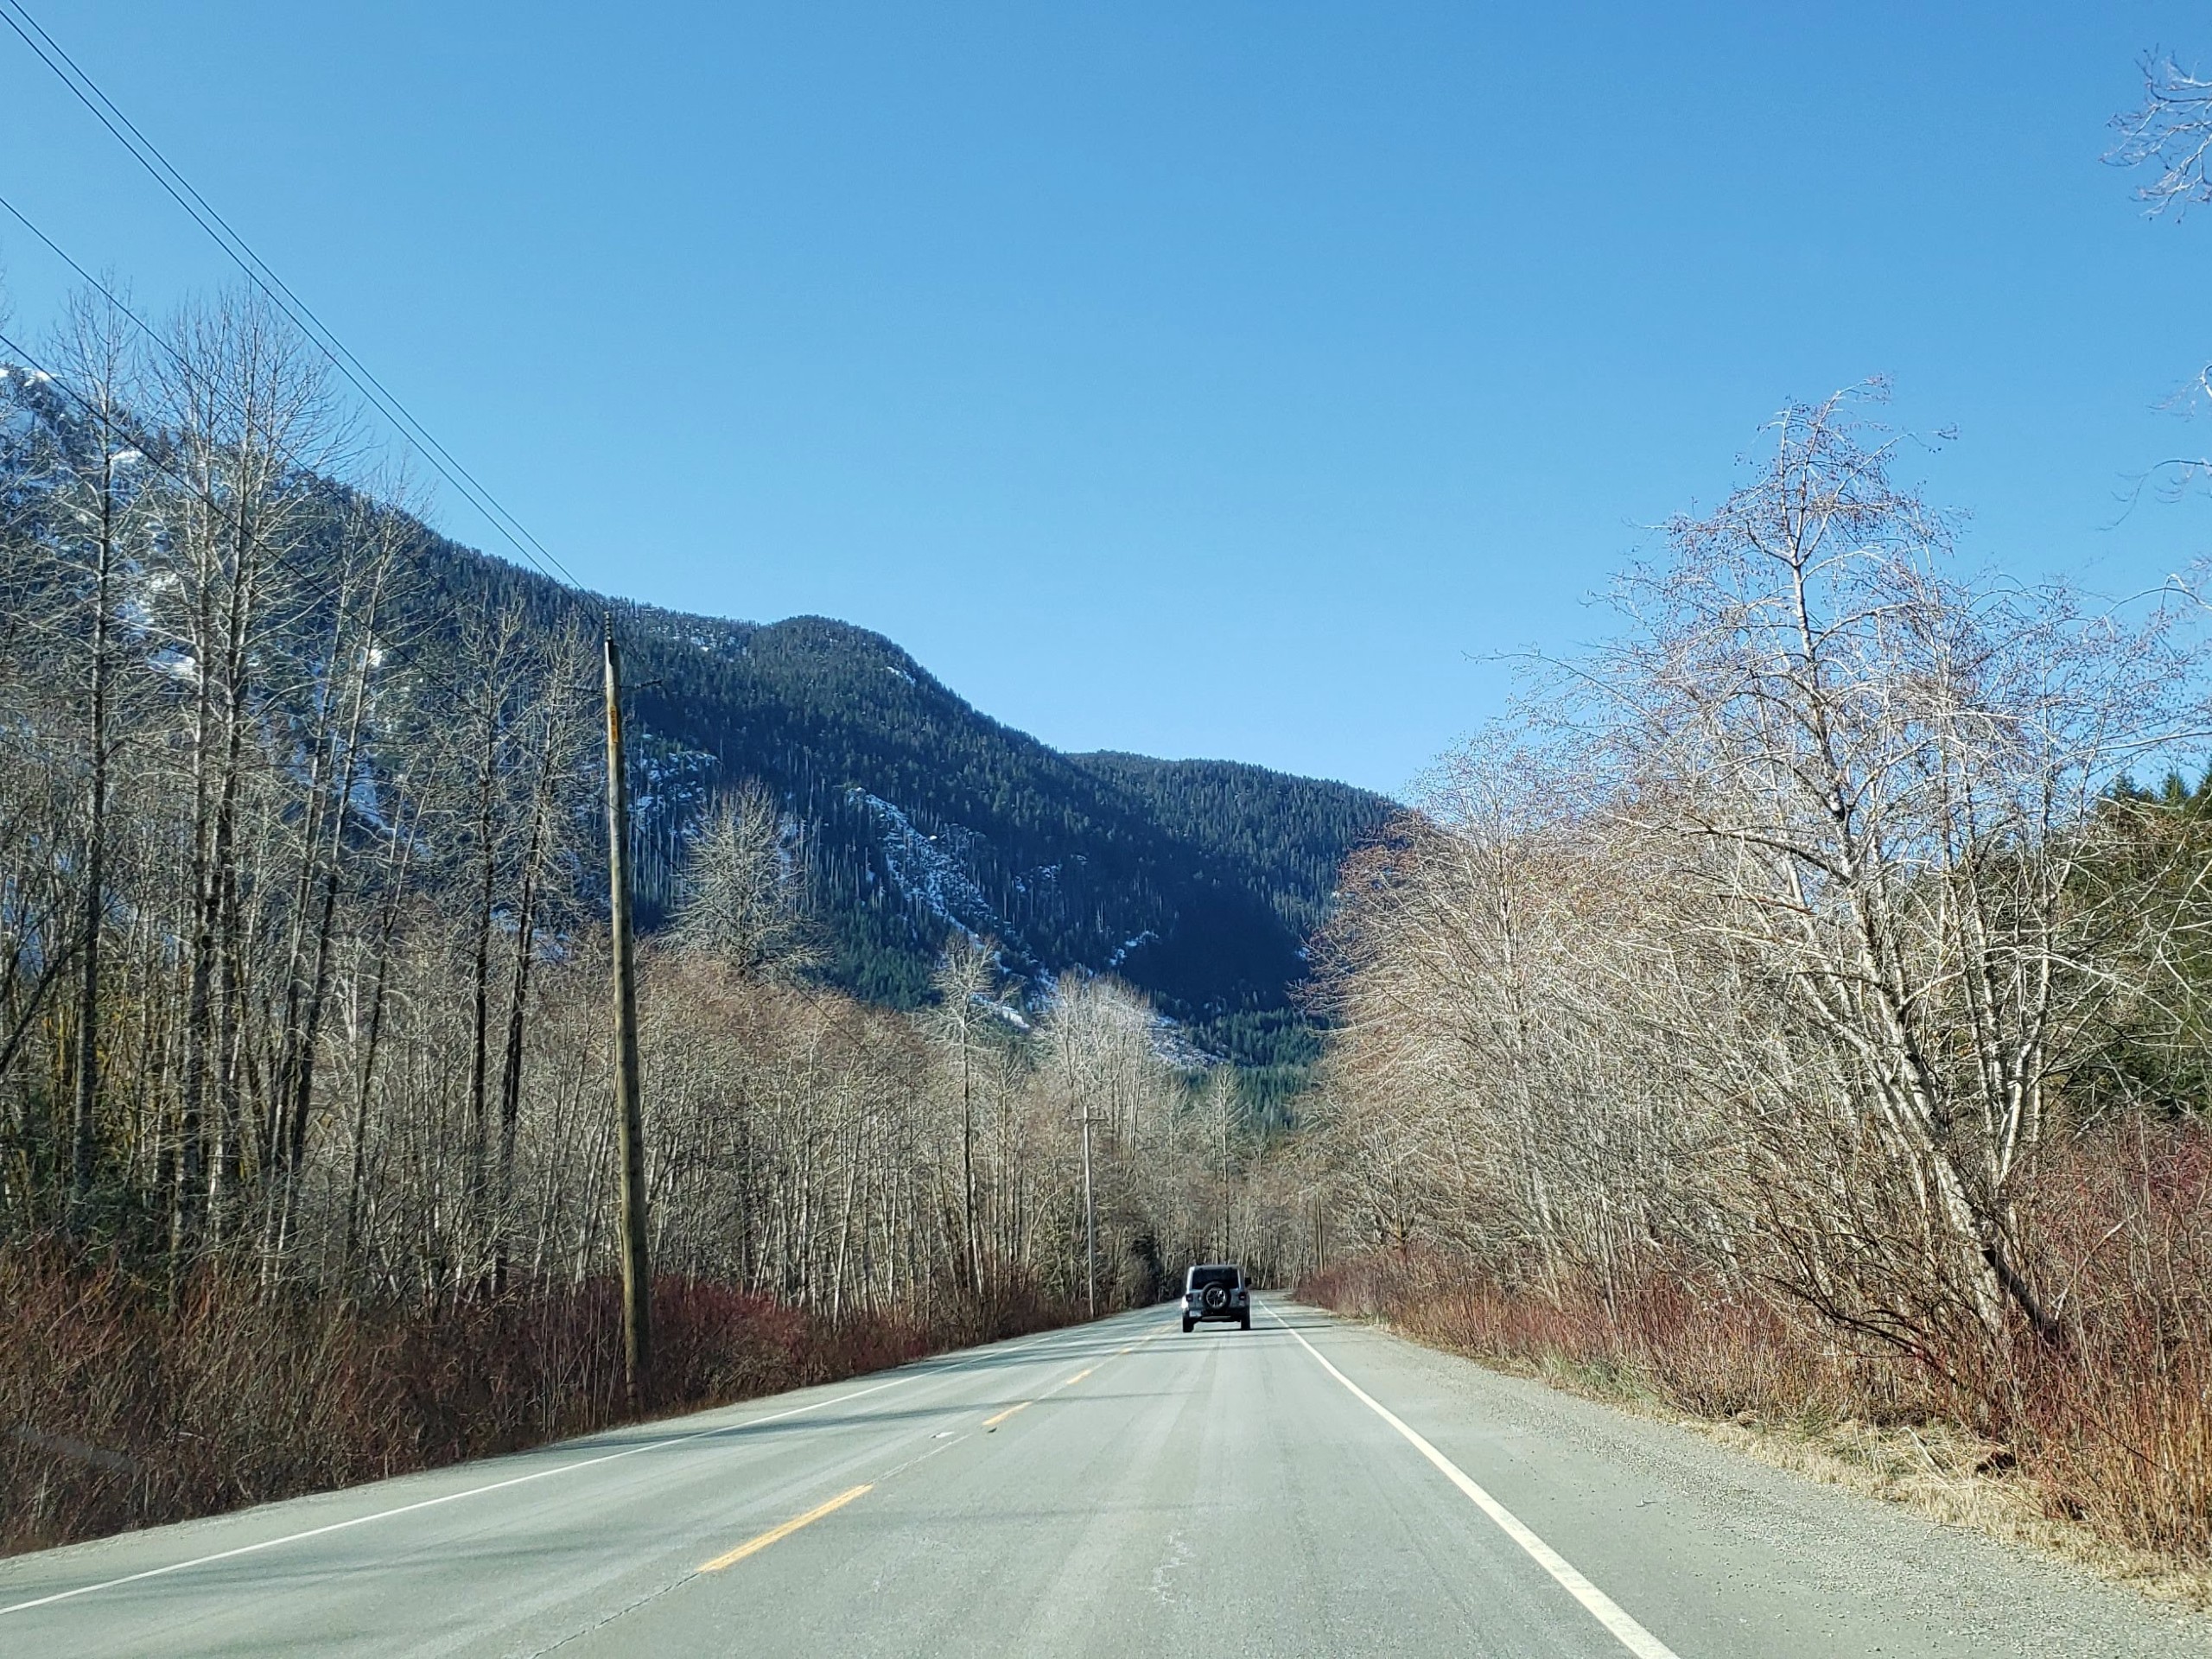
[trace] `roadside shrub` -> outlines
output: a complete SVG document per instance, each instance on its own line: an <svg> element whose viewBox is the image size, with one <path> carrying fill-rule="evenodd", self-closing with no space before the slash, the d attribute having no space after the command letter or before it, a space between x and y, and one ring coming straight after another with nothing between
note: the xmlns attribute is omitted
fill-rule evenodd
<svg viewBox="0 0 2212 1659"><path fill-rule="evenodd" d="M0 1248L0 1552L41 1548L531 1446L606 1427L622 1419L620 1287L609 1281L515 1289L495 1299L429 1306L350 1305L335 1298L269 1294L248 1274L211 1265L181 1287L173 1306L167 1288L116 1268L74 1262L57 1243ZM696 1409L902 1363L937 1351L1067 1323L1073 1310L1032 1293L1015 1294L990 1306L949 1306L937 1319L867 1314L835 1321L727 1285L664 1276L655 1282L656 1414Z"/></svg>
<svg viewBox="0 0 2212 1659"><path fill-rule="evenodd" d="M2197 1127L2139 1122L2079 1136L2049 1157L2028 1185L2022 1207L2042 1248L2037 1285L2062 1328L2050 1338L2016 1323L1993 1365L1982 1347L1948 1353L1931 1341L1932 1364L1855 1337L1757 1284L1730 1283L1694 1262L1653 1271L1625 1286L1567 1285L1555 1297L1500 1284L1473 1263L1419 1250L1379 1254L1330 1265L1300 1283L1301 1298L1341 1313L1385 1320L1414 1339L1602 1393L1649 1394L1691 1414L1718 1420L1744 1414L1819 1428L1854 1420L1878 1425L1943 1422L1997 1442L2037 1487L2050 1514L2080 1522L2109 1541L2196 1564L2212 1560L2212 1138Z"/></svg>

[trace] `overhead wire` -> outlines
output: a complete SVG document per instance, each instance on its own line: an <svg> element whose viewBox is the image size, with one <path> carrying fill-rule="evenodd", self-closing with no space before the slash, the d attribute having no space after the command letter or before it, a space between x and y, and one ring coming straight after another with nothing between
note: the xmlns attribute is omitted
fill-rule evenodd
<svg viewBox="0 0 2212 1659"><path fill-rule="evenodd" d="M572 573L436 439L251 247L22 4L19 0L0 0L0 17L194 221L271 301L285 311L349 382L529 561L550 577L550 563L569 585L582 589Z"/></svg>
<svg viewBox="0 0 2212 1659"><path fill-rule="evenodd" d="M279 307L365 400L532 566L582 595L588 591L564 563L463 466L264 261L23 6L21 0L0 0L0 22L3 22L271 302ZM56 245L34 228L34 233L51 248Z"/></svg>
<svg viewBox="0 0 2212 1659"><path fill-rule="evenodd" d="M4 211L75 274L92 290L99 295L113 310L134 326L151 346L162 352L188 377L198 378L199 372L174 342L144 319L107 282L90 272L4 194L0 194L0 211ZM280 457L289 461L297 461L294 455L284 454Z"/></svg>
<svg viewBox="0 0 2212 1659"><path fill-rule="evenodd" d="M129 416L103 410L61 374L48 368L26 346L0 328L0 351L5 351L15 362L77 404L92 417L110 422L130 441L137 455L200 501L213 517L245 542L253 545L307 587L315 597L331 605L336 616L343 618L345 597L323 577L303 568L246 528L243 521L213 500L185 473L162 458L162 445L147 435Z"/></svg>
<svg viewBox="0 0 2212 1659"><path fill-rule="evenodd" d="M0 194L0 208L10 215L188 376L198 372L175 344L144 319L107 282L91 273L7 196ZM162 445L148 435L130 416L103 412L61 373L47 368L25 346L0 331L0 346L24 366L78 404L96 419L104 418L127 432L138 455L190 493L200 493L194 482L161 460ZM342 597L232 518L226 527L257 546L325 601L342 606ZM273 447L271 455L286 467L299 468L305 465L297 453ZM221 518L221 508L208 501L209 510Z"/></svg>
<svg viewBox="0 0 2212 1659"><path fill-rule="evenodd" d="M188 377L200 373L170 339L153 326L106 282L86 269L14 202L0 194L0 207L45 247ZM219 506L208 501L207 507L228 528L251 543L342 615L343 596L247 530L233 517L226 518ZM64 374L46 367L22 344L0 331L0 346L25 366L99 419L100 410ZM137 453L188 493L200 493L192 480L160 460L161 443L148 435L132 417L110 411L105 417L128 434ZM272 457L287 467L310 472L318 471L296 451L271 446Z"/></svg>
<svg viewBox="0 0 2212 1659"><path fill-rule="evenodd" d="M204 372L192 363L173 340L145 320L109 283L87 270L4 194L0 194L0 211L4 211L72 270L93 292L99 296L113 311L133 325L151 346L162 353L188 378L204 379ZM286 465L319 470L303 460L298 453L275 448L271 452ZM244 414L244 408L235 397L231 399L232 413ZM41 375L50 372L33 363Z"/></svg>

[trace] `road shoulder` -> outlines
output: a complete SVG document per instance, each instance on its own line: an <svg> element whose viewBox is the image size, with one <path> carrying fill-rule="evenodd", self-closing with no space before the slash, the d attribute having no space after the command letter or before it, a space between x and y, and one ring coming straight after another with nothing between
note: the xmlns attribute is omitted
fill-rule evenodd
<svg viewBox="0 0 2212 1659"><path fill-rule="evenodd" d="M2212 1618L2175 1604L2153 1601L2069 1560L1945 1517L1936 1517L1754 1452L1750 1429L1731 1424L1733 1433L1586 1396L1418 1344L1375 1325L1300 1305L1327 1352L1586 1567L1599 1567L1632 1609L1677 1594L1696 1600L1683 1577L1710 1570L1753 1577L1781 1619L1794 1599L1803 1624L1851 1646L1844 1624L1887 1624L1885 1652L2158 1655L2212 1650ZM1658 1533L1676 1542L1705 1535L1704 1565L1653 1571L1642 1565L1628 1535L1652 1531L1622 1521L1646 1511L1669 1518ZM1743 1565L1713 1567L1736 1553Z"/></svg>

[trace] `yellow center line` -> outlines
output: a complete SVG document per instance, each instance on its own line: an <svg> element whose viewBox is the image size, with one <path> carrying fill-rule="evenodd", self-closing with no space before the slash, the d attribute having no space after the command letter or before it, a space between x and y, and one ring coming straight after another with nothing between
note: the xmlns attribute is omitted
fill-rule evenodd
<svg viewBox="0 0 2212 1659"><path fill-rule="evenodd" d="M721 1571L777 1542L849 1503L872 1490L873 1482L851 1488L812 1510L789 1520L698 1567L700 1573Z"/></svg>
<svg viewBox="0 0 2212 1659"><path fill-rule="evenodd" d="M984 1420L982 1427L988 1431L1035 1402L1026 1399ZM1163 1326L1148 1336L1117 1350L1115 1357L1128 1354L1176 1327ZM1099 1367L1093 1365L1053 1385L1046 1390L1048 1394L1077 1383L1095 1373Z"/></svg>

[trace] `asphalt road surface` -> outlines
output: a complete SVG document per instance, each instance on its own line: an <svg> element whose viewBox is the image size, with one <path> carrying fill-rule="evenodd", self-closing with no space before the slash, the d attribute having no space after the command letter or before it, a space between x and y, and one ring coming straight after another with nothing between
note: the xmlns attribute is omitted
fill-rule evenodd
<svg viewBox="0 0 2212 1659"><path fill-rule="evenodd" d="M946 1357L896 1371L504 1458L0 1562L0 1656L310 1653L683 1655L1575 1656L2152 1654L2212 1652L2208 1624L1866 1500L1766 1469L1699 1439L1271 1300L1249 1332L1207 1325L1185 1337L1160 1309Z"/></svg>

